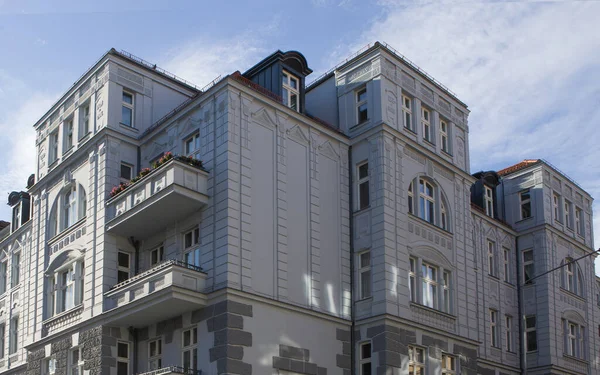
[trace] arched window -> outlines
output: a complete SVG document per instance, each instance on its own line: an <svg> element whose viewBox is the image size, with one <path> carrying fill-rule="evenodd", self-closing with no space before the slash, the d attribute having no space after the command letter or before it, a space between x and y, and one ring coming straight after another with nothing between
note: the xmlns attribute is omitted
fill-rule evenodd
<svg viewBox="0 0 600 375"><path fill-rule="evenodd" d="M71 309L80 305L83 301L84 272L85 268L83 251L72 249L60 253L50 261L48 267L45 271L46 277L46 302L45 309L47 318Z"/></svg>
<svg viewBox="0 0 600 375"><path fill-rule="evenodd" d="M434 224L435 205L434 190L433 185L421 178L419 180L419 215L422 219L427 221Z"/></svg>
<svg viewBox="0 0 600 375"><path fill-rule="evenodd" d="M440 202L441 209L441 213L440 218L441 222L440 225L442 229L446 230L448 229L447 220L447 213L445 205L443 201Z"/></svg>
<svg viewBox="0 0 600 375"><path fill-rule="evenodd" d="M74 184L58 195L50 211L48 226L50 237L54 236L73 225L86 216L86 192L80 184Z"/></svg>
<svg viewBox="0 0 600 375"><path fill-rule="evenodd" d="M571 258L565 258L561 264L563 265L563 270L561 280L561 284L562 288L578 295L584 298L584 284L583 275L579 267L575 261Z"/></svg>
<svg viewBox="0 0 600 375"><path fill-rule="evenodd" d="M413 214L414 208L413 210L414 204L413 183L412 182L411 182L408 189L408 207L409 213Z"/></svg>

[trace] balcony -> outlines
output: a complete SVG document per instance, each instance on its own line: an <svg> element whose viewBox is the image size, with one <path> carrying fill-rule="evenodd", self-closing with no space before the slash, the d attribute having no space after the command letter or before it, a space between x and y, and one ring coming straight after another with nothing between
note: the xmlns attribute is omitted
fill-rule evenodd
<svg viewBox="0 0 600 375"><path fill-rule="evenodd" d="M106 209L107 220L106 231L118 235L143 239L163 230L168 226L203 208L208 202L207 187L208 173L201 169L174 158L154 170L120 193L108 200Z"/></svg>
<svg viewBox="0 0 600 375"><path fill-rule="evenodd" d="M207 275L198 267L175 260L168 260L127 280L116 285L105 293L105 304L110 323L118 325L138 327L143 327L155 322L171 318L191 310L200 308L206 305L206 297L203 292Z"/></svg>
<svg viewBox="0 0 600 375"><path fill-rule="evenodd" d="M195 375L201 375L203 371L197 370L187 369L183 367L177 366L171 366L138 374L139 375L165 375L174 374Z"/></svg>

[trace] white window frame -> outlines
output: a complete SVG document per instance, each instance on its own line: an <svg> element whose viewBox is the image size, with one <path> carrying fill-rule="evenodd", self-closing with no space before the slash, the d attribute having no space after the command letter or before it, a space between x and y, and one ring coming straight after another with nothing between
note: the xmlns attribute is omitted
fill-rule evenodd
<svg viewBox="0 0 600 375"><path fill-rule="evenodd" d="M583 228L582 222L583 224L582 217L582 211L579 207L575 207L575 225L576 233L581 236L583 235Z"/></svg>
<svg viewBox="0 0 600 375"><path fill-rule="evenodd" d="M122 108L126 108L130 110L130 118L129 120L130 124L128 125L127 123L123 122L124 118L123 117L123 113L121 110L121 121L120 123L125 126L132 128L135 128L135 121L134 123L135 115L135 94L131 91L126 90L124 89L122 93ZM126 95L131 97L131 103L128 103L124 100Z"/></svg>
<svg viewBox="0 0 600 375"><path fill-rule="evenodd" d="M513 341L512 334L512 316L508 315L505 315L505 332L506 348L507 352L513 352L513 344L512 339Z"/></svg>
<svg viewBox="0 0 600 375"><path fill-rule="evenodd" d="M18 348L19 331L18 327L19 323L19 318L18 316L14 316L10 321L9 340L9 355L15 354L17 352Z"/></svg>
<svg viewBox="0 0 600 375"><path fill-rule="evenodd" d="M530 218L534 215L532 215L531 206L532 208L531 201L531 193L530 189L526 189L520 192L519 191L520 213L520 219L522 220ZM528 216L524 216L524 207L528 206ZM523 198L525 194L527 194L527 198Z"/></svg>
<svg viewBox="0 0 600 375"><path fill-rule="evenodd" d="M448 224L447 219L448 221L447 211L444 202L442 201L444 200L440 201L440 211L441 229L446 230L448 230Z"/></svg>
<svg viewBox="0 0 600 375"><path fill-rule="evenodd" d="M559 222L562 222L562 218L560 214L560 198L558 194L554 193L553 194L553 201L554 215L554 219Z"/></svg>
<svg viewBox="0 0 600 375"><path fill-rule="evenodd" d="M452 288L451 289L452 282L451 273L447 270L443 270L442 278L443 298L443 307L442 311L449 313L451 312L451 306L452 298L451 294Z"/></svg>
<svg viewBox="0 0 600 375"><path fill-rule="evenodd" d="M571 202L565 199L564 201L564 205L565 223L568 229L573 229L571 212L572 204Z"/></svg>
<svg viewBox="0 0 600 375"><path fill-rule="evenodd" d="M164 261L164 247L165 246L161 245L150 251L150 266L152 267Z"/></svg>
<svg viewBox="0 0 600 375"><path fill-rule="evenodd" d="M79 108L79 117L80 115L79 122L80 122L78 138L80 140L89 134L90 130L90 104L91 103L87 102Z"/></svg>
<svg viewBox="0 0 600 375"><path fill-rule="evenodd" d="M83 258L79 258L55 270L52 275L48 277L47 306L46 310L49 316L53 316L60 313L70 310L82 304L83 300L83 293L85 268L85 264ZM62 276L66 274L66 279Z"/></svg>
<svg viewBox="0 0 600 375"><path fill-rule="evenodd" d="M573 262L568 258L566 259L565 260L566 264L565 265L565 289L566 289L571 292L575 293L576 292L575 287L575 267Z"/></svg>
<svg viewBox="0 0 600 375"><path fill-rule="evenodd" d="M423 139L429 143L433 143L433 141L431 129L431 117L432 113L429 109L425 107L421 107L421 119L423 135Z"/></svg>
<svg viewBox="0 0 600 375"><path fill-rule="evenodd" d="M493 189L485 185L484 186L485 195L484 193L484 199L486 214L487 216L494 217L494 204Z"/></svg>
<svg viewBox="0 0 600 375"><path fill-rule="evenodd" d="M425 356L426 354L425 350L426 349L410 345L412 346L408 346L409 359L408 364L408 375L422 375L426 374L426 368L425 364L426 358ZM418 359L420 355L420 360Z"/></svg>
<svg viewBox="0 0 600 375"><path fill-rule="evenodd" d="M49 143L48 160L48 164L51 165L55 163L58 159L59 141L59 130L58 128L52 132L49 136Z"/></svg>
<svg viewBox="0 0 600 375"><path fill-rule="evenodd" d="M536 276L535 275L535 269L534 256L533 249L527 249L522 251L523 267L523 278L524 284L533 284L534 280L531 279ZM526 280L526 276L527 274L526 270L528 269L529 266L531 270L530 281ZM531 259L527 260L526 257L526 253L531 255Z"/></svg>
<svg viewBox="0 0 600 375"><path fill-rule="evenodd" d="M524 345L526 346L526 352L533 352L537 351L537 332L536 328L537 324L537 319L535 315L529 315L525 317L525 341ZM529 345L529 339L530 335L534 335L535 337L535 348L530 348ZM533 321L529 320L533 318ZM531 326L530 323L534 323Z"/></svg>
<svg viewBox="0 0 600 375"><path fill-rule="evenodd" d="M359 362L359 375L365 375L364 369L367 364L370 368L369 374L373 374L372 369L372 345L370 341L359 344L359 351L360 355ZM368 349L368 353L364 352L367 347Z"/></svg>
<svg viewBox="0 0 600 375"><path fill-rule="evenodd" d="M0 294L2 294L6 292L8 288L8 283L7 285L8 279L8 259L5 259L0 262Z"/></svg>
<svg viewBox="0 0 600 375"><path fill-rule="evenodd" d="M490 326L490 345L493 347L497 348L499 347L498 342L498 311L494 309L490 309L489 312Z"/></svg>
<svg viewBox="0 0 600 375"><path fill-rule="evenodd" d="M162 368L162 351L163 347L162 342L162 338L156 338L148 342L148 371L157 370ZM155 353L152 352L152 345L156 346L155 347Z"/></svg>
<svg viewBox="0 0 600 375"><path fill-rule="evenodd" d="M419 178L419 217L424 220L432 224L435 224L435 210L436 212L435 188L433 184L423 178ZM431 190L431 195L427 194L428 186Z"/></svg>
<svg viewBox="0 0 600 375"><path fill-rule="evenodd" d="M59 285L58 283L60 306L60 312L67 311L71 309L76 305L75 298L75 280L76 276L75 275L74 264L66 269L59 272Z"/></svg>
<svg viewBox="0 0 600 375"><path fill-rule="evenodd" d="M442 375L453 375L457 373L456 364L457 364L456 357L445 353L442 353L442 357L441 370Z"/></svg>
<svg viewBox="0 0 600 375"><path fill-rule="evenodd" d="M488 239L487 242L488 263L489 275L494 276L492 277L497 277L498 273L497 257L496 246L495 242Z"/></svg>
<svg viewBox="0 0 600 375"><path fill-rule="evenodd" d="M355 91L356 115L356 124L361 124L369 120L368 101L368 92L366 86L362 86L362 87ZM361 113L364 111L367 117L361 120ZM363 93L365 98L362 100L360 98Z"/></svg>
<svg viewBox="0 0 600 375"><path fill-rule="evenodd" d="M15 231L21 226L22 222L22 212L21 208L22 206L21 202L18 202L12 209L12 216L11 231L13 232Z"/></svg>
<svg viewBox="0 0 600 375"><path fill-rule="evenodd" d="M359 297L362 301L362 299L370 298L372 295L372 284L371 261L371 251L365 251L358 254L359 274Z"/></svg>
<svg viewBox="0 0 600 375"><path fill-rule="evenodd" d="M192 327L182 331L182 343L181 347L182 357L182 368L187 369L198 370L197 340L197 327ZM189 352L191 367L186 368L185 363L185 354ZM186 333L189 333L190 342L186 345L185 341L185 337Z"/></svg>
<svg viewBox="0 0 600 375"><path fill-rule="evenodd" d="M74 120L72 116L63 122L63 154L71 150L74 146Z"/></svg>
<svg viewBox="0 0 600 375"><path fill-rule="evenodd" d="M198 226L197 226L192 229L184 232L183 237L183 246L184 244L183 258L184 262L191 265L199 267L201 266L200 237L200 230ZM188 243L188 237L189 236L190 240Z"/></svg>
<svg viewBox="0 0 600 375"><path fill-rule="evenodd" d="M132 271L131 267L132 263L132 257L131 253L124 251L119 250L117 253L117 283L123 282L133 276L132 275ZM121 265L119 254L123 254L127 256L128 262L127 266L123 265ZM120 275L121 272L125 273L126 271L127 275L127 278L123 280L119 280L121 273Z"/></svg>
<svg viewBox="0 0 600 375"><path fill-rule="evenodd" d="M402 106L404 126L406 128L413 132L414 132L414 127L412 114L413 102L411 98L405 95L402 95Z"/></svg>
<svg viewBox="0 0 600 375"><path fill-rule="evenodd" d="M577 346L578 342L578 325L574 323L567 321L567 354L574 357L577 357L578 350Z"/></svg>
<svg viewBox="0 0 600 375"><path fill-rule="evenodd" d="M289 108L298 112L300 112L300 86L301 82L300 78L289 72L285 70L282 70L282 94L283 104ZM296 98L296 109L292 105L292 98L295 94ZM291 82L296 81L296 88L292 87Z"/></svg>
<svg viewBox="0 0 600 375"><path fill-rule="evenodd" d="M127 367L127 374L130 374L131 370L131 366L130 359L131 356L130 343L125 341L118 341L117 344L117 373L118 375L119 363L126 363ZM119 349L119 345L125 345L127 349L127 357L124 357L120 356Z"/></svg>
<svg viewBox="0 0 600 375"><path fill-rule="evenodd" d="M370 173L369 164L367 160L358 164L357 165L357 182L357 206L359 210L365 209L370 206L370 188L369 184L370 178ZM362 187L366 186L366 194L365 198L366 202L363 202L363 199L361 199ZM361 177L361 168L366 165L366 175Z"/></svg>
<svg viewBox="0 0 600 375"><path fill-rule="evenodd" d="M19 285L21 277L21 254L20 249L15 251L14 251L11 257L11 288L16 286Z"/></svg>
<svg viewBox="0 0 600 375"><path fill-rule="evenodd" d="M449 146L448 127L448 123L446 120L440 119L440 136L441 150L444 152L449 154Z"/></svg>
<svg viewBox="0 0 600 375"><path fill-rule="evenodd" d="M4 357L6 353L6 349L5 345L6 341L6 324L7 323L4 322L0 323L0 359Z"/></svg>
<svg viewBox="0 0 600 375"><path fill-rule="evenodd" d="M122 183L126 183L130 181L133 177L133 172L134 168L133 165L122 161L120 164L119 175L120 180ZM129 168L129 176L124 176L123 173L123 167L128 168Z"/></svg>
<svg viewBox="0 0 600 375"><path fill-rule="evenodd" d="M508 283L511 283L511 251L509 248L503 247L503 253L504 273L504 281Z"/></svg>
<svg viewBox="0 0 600 375"><path fill-rule="evenodd" d="M421 268L422 304L427 307L435 309L439 309L438 300L439 298L438 293L439 281L438 283L439 272L439 268L433 265L426 262L421 262ZM428 276L431 274L432 277Z"/></svg>
<svg viewBox="0 0 600 375"><path fill-rule="evenodd" d="M74 347L69 350L68 369L68 375L84 375L84 367L83 352L82 347ZM76 358L74 353L78 353Z"/></svg>
<svg viewBox="0 0 600 375"><path fill-rule="evenodd" d="M185 155L190 156L191 156L197 153L200 149L200 134L199 132L195 132L195 133L191 135L184 139L184 141L183 146Z"/></svg>
<svg viewBox="0 0 600 375"><path fill-rule="evenodd" d="M46 375L50 375L55 374L56 370L56 358L54 357L44 358L44 363L43 374Z"/></svg>
<svg viewBox="0 0 600 375"><path fill-rule="evenodd" d="M413 181L411 181L408 188L407 202L408 208L408 212L412 214L414 214L414 192Z"/></svg>

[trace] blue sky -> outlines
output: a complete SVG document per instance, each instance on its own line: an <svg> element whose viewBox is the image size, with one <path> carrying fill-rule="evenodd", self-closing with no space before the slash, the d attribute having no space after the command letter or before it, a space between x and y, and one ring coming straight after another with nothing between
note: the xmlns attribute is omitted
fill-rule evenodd
<svg viewBox="0 0 600 375"><path fill-rule="evenodd" d="M124 49L203 87L218 75L246 69L274 50L298 50L306 56L315 78L363 46L377 40L385 41L455 92L470 108L471 171L498 169L527 158L545 158L575 180L594 197L600 197L600 149L597 145L600 116L600 25L600 1L489 1L467 0L415 1L411 0L370 2L355 0L257 1L104 1L100 2L0 0L0 159L0 197L23 187L34 166L34 136L32 125L71 84L109 48ZM600 239L600 203L594 203L596 234ZM1 204L0 218L9 219L8 207Z"/></svg>

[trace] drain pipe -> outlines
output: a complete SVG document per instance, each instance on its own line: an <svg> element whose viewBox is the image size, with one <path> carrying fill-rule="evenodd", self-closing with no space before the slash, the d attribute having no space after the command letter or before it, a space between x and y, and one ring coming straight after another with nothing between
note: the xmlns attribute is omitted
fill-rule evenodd
<svg viewBox="0 0 600 375"><path fill-rule="evenodd" d="M519 325L518 323L519 331L519 342L521 354L520 364L521 370L521 374L527 374L527 367L526 358L527 352L525 346L526 345L525 338L525 328L524 321L525 319L523 303L524 300L523 295L523 286L521 271L521 256L519 248L519 238L520 237L516 236L515 241L515 247L517 271L517 285L518 303Z"/></svg>
<svg viewBox="0 0 600 375"><path fill-rule="evenodd" d="M140 243L141 242L137 241L133 236L129 238L130 243L131 243L135 250L135 256L134 254L135 259L134 266L134 275L137 275L139 271L139 263L140 259L139 253Z"/></svg>
<svg viewBox="0 0 600 375"><path fill-rule="evenodd" d="M131 326L127 329L132 337L133 345L133 353L132 357L133 363L132 373L134 374L138 374L138 333L137 329Z"/></svg>
<svg viewBox="0 0 600 375"><path fill-rule="evenodd" d="M353 150L351 144L348 149L348 161L349 175L348 179L349 187L349 216L350 220L349 225L349 232L350 238L349 237L350 250L350 297L350 307L351 329L350 335L351 341L350 359L351 365L351 374L355 374L356 370L355 361L355 314L354 291L354 281L355 277L354 266L354 237L353 233L354 229L353 206L353 200L352 157L351 151Z"/></svg>

